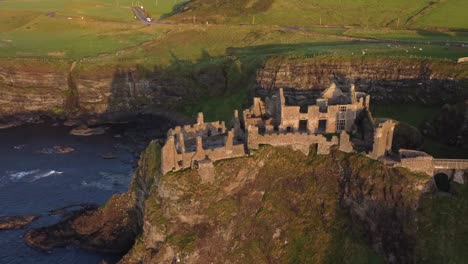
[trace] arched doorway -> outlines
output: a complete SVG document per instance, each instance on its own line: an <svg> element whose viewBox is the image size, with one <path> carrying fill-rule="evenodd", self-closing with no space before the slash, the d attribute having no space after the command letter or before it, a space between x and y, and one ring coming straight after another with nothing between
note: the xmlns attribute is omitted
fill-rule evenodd
<svg viewBox="0 0 468 264"><path fill-rule="evenodd" d="M450 180L447 174L443 173L437 173L434 177L435 182L437 187L439 191L448 192L450 191Z"/></svg>

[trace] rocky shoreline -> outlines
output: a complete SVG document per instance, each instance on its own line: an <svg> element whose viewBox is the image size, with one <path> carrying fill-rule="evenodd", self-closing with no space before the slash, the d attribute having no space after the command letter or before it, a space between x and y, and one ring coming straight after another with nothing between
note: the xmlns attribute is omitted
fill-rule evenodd
<svg viewBox="0 0 468 264"><path fill-rule="evenodd" d="M20 229L24 228L36 220L40 218L40 216L38 215L17 215L13 216L0 216L0 231L5 230Z"/></svg>
<svg viewBox="0 0 468 264"><path fill-rule="evenodd" d="M122 194L113 196L104 207L100 208L92 206L86 206L81 209L66 213L66 218L62 221L54 225L30 230L22 237L27 245L41 250L48 251L57 247L63 247L72 244L91 251L103 252L119 254L123 254L127 252L133 244L136 234L133 200L129 194Z"/></svg>

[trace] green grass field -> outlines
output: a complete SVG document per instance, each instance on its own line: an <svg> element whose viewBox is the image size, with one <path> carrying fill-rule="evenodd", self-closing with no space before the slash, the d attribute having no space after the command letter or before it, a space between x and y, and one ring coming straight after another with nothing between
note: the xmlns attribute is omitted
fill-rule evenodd
<svg viewBox="0 0 468 264"><path fill-rule="evenodd" d="M319 25L338 26L356 26L370 28L379 28L383 27L400 28L410 27L415 28L464 29L468 28L468 22L465 18L465 12L468 7L468 2L463 0L440 0L432 1L426 0L412 1L400 0L390 1L368 0L259 0L255 1L243 0L232 1L222 0L215 1L207 0L193 0L186 5L193 11L177 15L172 19L187 21L196 20L200 22L208 21L218 23L266 24L296 26L315 26Z"/></svg>
<svg viewBox="0 0 468 264"><path fill-rule="evenodd" d="M132 5L137 5L142 6L149 11L153 18L158 19L162 16L170 14L175 6L184 2L185 0L124 0L63 0L59 1L51 0L3 0L0 4L1 9L0 13L9 13L10 15L23 12L34 12L37 16L44 15L53 12L58 16L83 17L87 19L107 20L110 21L129 22L134 21L134 17L130 9Z"/></svg>
<svg viewBox="0 0 468 264"><path fill-rule="evenodd" d="M317 0L300 1L268 0L261 0L254 2L246 0L228 1L215 1L201 0L189 2L186 6L195 8L190 16L226 16L222 21L228 23L252 23L251 19L255 19L255 25L246 26L238 25L202 25L196 19L196 25L185 24L145 26L134 18L130 7L137 4L143 6L156 18L165 17L186 0L143 0L139 1L121 0L67 0L58 2L51 0L2 0L0 4L0 57L13 58L40 58L74 60L102 56L108 59L138 61L142 58L154 64L166 64L174 55L182 59L197 59L204 50L215 56L228 55L228 50L251 46L253 52L265 55L298 56L310 56L320 54L351 56L402 56L447 59L453 60L466 55L466 50L462 48L431 45L389 45L385 43L372 43L354 42L352 38L374 38L383 41L389 40L422 41L468 41L468 33L454 32L437 32L417 30L365 29L330 29L320 28L304 29L276 27L272 24L287 25L318 25L321 16L323 25L353 25L379 27L392 25L396 13L403 17L417 14L429 1L419 1L335 0L331 1ZM438 6L451 6L453 0L447 0L443 3L439 3L427 13L435 12ZM173 22L185 17L187 13L181 13L167 19ZM423 15L417 15L411 22L419 22ZM146 42L144 49L137 47ZM48 17L52 12L55 17ZM244 54L250 49L243 49Z"/></svg>
<svg viewBox="0 0 468 264"><path fill-rule="evenodd" d="M468 21L466 12L468 9L468 1L464 0L440 0L435 2L434 8L431 8L426 12L419 16L416 16L412 22L411 20L411 26L422 28L444 28L459 29L466 30L468 27Z"/></svg>

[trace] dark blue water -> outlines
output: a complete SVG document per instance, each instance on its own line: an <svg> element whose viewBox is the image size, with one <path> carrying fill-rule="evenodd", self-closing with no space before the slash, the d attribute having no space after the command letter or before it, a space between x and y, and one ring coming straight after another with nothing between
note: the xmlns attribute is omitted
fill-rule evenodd
<svg viewBox="0 0 468 264"><path fill-rule="evenodd" d="M118 256L106 255L89 252L72 247L56 249L48 253L28 247L22 240L22 235L30 228L50 225L59 221L62 217L49 215L47 211L73 204L88 203L104 203L112 194L126 191L130 182L132 170L131 163L134 157L125 147L125 139L116 137L110 134L87 137L81 137L69 135L70 128L41 125L27 125L0 131L0 215L41 214L41 218L26 229L6 231L0 231L0 263L97 263L104 259L111 263L118 261ZM58 154L53 146L70 147L75 151L65 154ZM110 152L114 153L117 159L104 159L98 155Z"/></svg>

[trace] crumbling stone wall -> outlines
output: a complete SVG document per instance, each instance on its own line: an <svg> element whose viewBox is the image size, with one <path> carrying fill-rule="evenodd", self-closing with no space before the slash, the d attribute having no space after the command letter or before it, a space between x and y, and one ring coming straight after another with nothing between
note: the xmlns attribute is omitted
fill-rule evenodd
<svg viewBox="0 0 468 264"><path fill-rule="evenodd" d="M257 126L262 129L271 126L280 132L294 132L300 130L301 122L306 123L305 132L314 133L336 133L342 130L350 132L359 113L369 107L370 97L364 93L355 92L353 85L348 96L333 84L322 93L322 98L318 99L316 104L308 105L305 111L301 111L301 106L295 105L286 105L286 99L282 88L279 89L278 94L268 97L264 101L258 97L254 98L254 104L250 109L246 109L243 113L244 120L247 125Z"/></svg>
<svg viewBox="0 0 468 264"><path fill-rule="evenodd" d="M228 131L224 141L224 146L206 149L203 146L203 139L200 135L196 137L196 150L186 152L185 149L177 149L174 135L169 135L165 144L162 149L162 158L161 167L163 174L164 174L170 171L175 171L187 168L192 168L196 165L198 161L209 161L213 162L219 160L245 156L245 149L243 144L234 144L234 130Z"/></svg>
<svg viewBox="0 0 468 264"><path fill-rule="evenodd" d="M354 152L354 149L352 144L350 138L349 134L344 131L343 130L340 134L339 145L339 150L347 153Z"/></svg>
<svg viewBox="0 0 468 264"><path fill-rule="evenodd" d="M390 153L392 145L393 139L393 133L396 123L391 120L387 120L377 124L377 127L374 134L374 141L372 151L369 155L374 159L378 159L385 156L389 151Z"/></svg>
<svg viewBox="0 0 468 264"><path fill-rule="evenodd" d="M174 135L178 135L182 134L183 138L194 138L197 136L212 136L226 133L226 126L224 121L219 121L207 123L204 122L204 118L203 113L198 113L197 120L196 124L181 126L176 126L167 133Z"/></svg>
<svg viewBox="0 0 468 264"><path fill-rule="evenodd" d="M334 135L331 140L327 140L326 136L320 135L307 133L297 132L278 132L268 131L263 134L258 133L258 129L254 127L249 126L247 129L247 143L249 149L258 149L259 145L286 146L290 146L294 145L296 149L300 149L302 151L307 155L309 153L309 149L310 145L317 144L317 153L324 155L330 153L330 147L338 144L338 138Z"/></svg>

